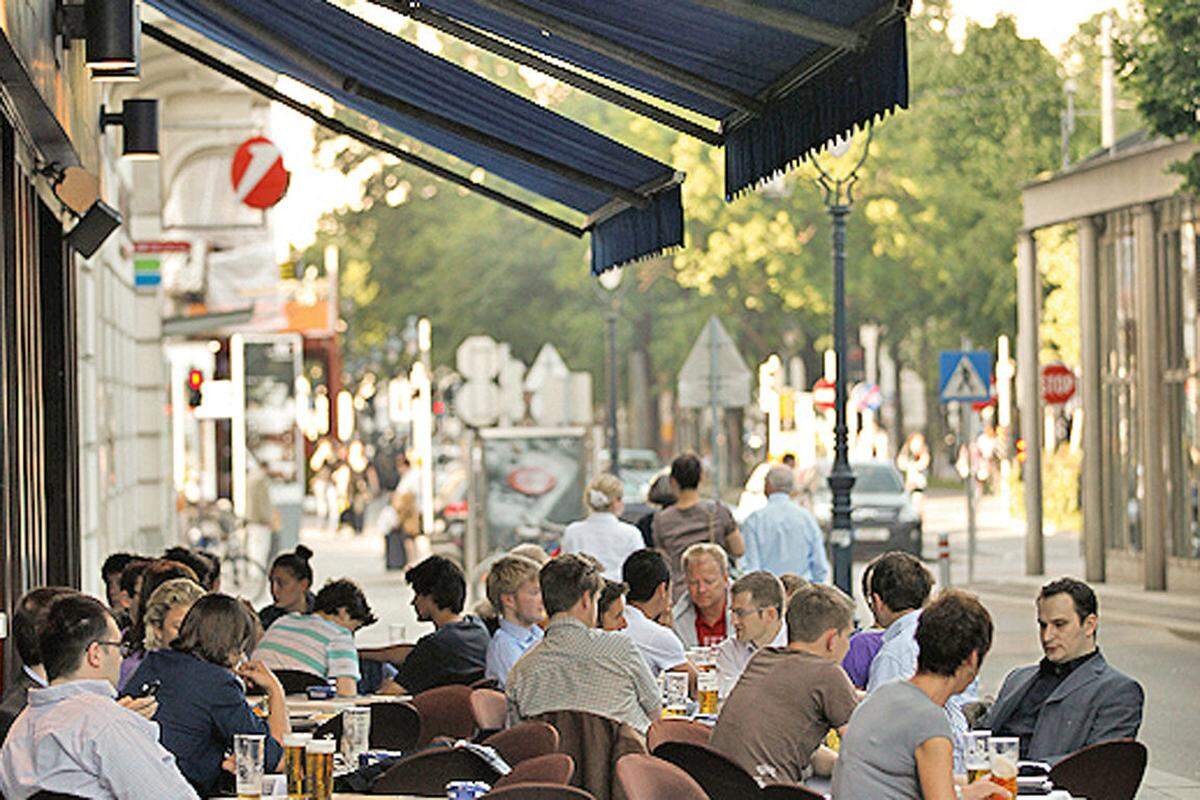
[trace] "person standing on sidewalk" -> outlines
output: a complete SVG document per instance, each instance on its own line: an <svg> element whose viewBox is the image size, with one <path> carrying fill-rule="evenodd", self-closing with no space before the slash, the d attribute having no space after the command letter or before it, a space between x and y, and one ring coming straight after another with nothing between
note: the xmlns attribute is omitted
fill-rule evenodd
<svg viewBox="0 0 1200 800"><path fill-rule="evenodd" d="M770 468L765 478L765 490L768 497L767 505L751 514L743 523L742 532L745 543L745 554L740 566L747 571L763 570L778 576L792 571L812 583L824 583L829 577L829 564L826 556L824 537L814 515L791 500L791 495L795 488L795 473L786 466L777 465Z"/></svg>
<svg viewBox="0 0 1200 800"><path fill-rule="evenodd" d="M623 510L623 485L617 477L608 473L601 473L593 478L585 489L583 499L590 512L586 519L572 523L566 527L562 539L562 552L591 555L601 563L603 576L608 580L619 581L623 564L628 556L642 548L643 540L637 528L618 519Z"/></svg>

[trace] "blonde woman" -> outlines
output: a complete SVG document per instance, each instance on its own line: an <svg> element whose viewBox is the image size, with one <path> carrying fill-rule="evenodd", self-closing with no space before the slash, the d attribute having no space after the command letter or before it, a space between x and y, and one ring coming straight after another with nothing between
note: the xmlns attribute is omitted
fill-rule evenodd
<svg viewBox="0 0 1200 800"><path fill-rule="evenodd" d="M145 629L144 648L146 652L170 646L177 637L184 618L197 600L205 594L205 590L197 583L187 578L178 578L167 581L157 588L151 595L144 613Z"/></svg>
<svg viewBox="0 0 1200 800"><path fill-rule="evenodd" d="M567 553L577 553L591 555L601 564L604 577L616 581L621 581L622 566L627 557L644 546L641 534L637 528L618 519L623 510L623 485L617 477L608 473L601 473L593 478L584 491L584 505L590 512L587 518L567 526L562 539L562 552Z"/></svg>

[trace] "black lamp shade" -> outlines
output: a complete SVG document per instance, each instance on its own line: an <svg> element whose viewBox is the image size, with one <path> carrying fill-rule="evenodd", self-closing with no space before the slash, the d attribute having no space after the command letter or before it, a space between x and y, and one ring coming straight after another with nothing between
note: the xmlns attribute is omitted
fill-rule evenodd
<svg viewBox="0 0 1200 800"><path fill-rule="evenodd" d="M95 67L91 69L91 79L96 82L136 82L141 80L141 25L140 18L135 12L134 27L134 65L126 67Z"/></svg>
<svg viewBox="0 0 1200 800"><path fill-rule="evenodd" d="M85 258L90 258L104 242L120 225L122 221L121 214L98 199L82 217L79 222L65 237L66 242Z"/></svg>
<svg viewBox="0 0 1200 800"><path fill-rule="evenodd" d="M86 64L93 69L121 69L133 67L137 61L135 42L135 0L85 0L85 16Z"/></svg>
<svg viewBox="0 0 1200 800"><path fill-rule="evenodd" d="M147 159L159 157L158 99L126 99L122 106L123 156L138 159Z"/></svg>

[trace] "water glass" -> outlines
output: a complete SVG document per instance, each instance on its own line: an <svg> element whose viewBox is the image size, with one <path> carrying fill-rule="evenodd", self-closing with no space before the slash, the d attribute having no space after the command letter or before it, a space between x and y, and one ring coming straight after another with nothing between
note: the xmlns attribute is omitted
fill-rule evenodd
<svg viewBox="0 0 1200 800"><path fill-rule="evenodd" d="M347 761L352 765L357 765L361 754L368 752L371 722L371 708L367 706L352 706L342 711L343 732L341 742L341 750Z"/></svg>
<svg viewBox="0 0 1200 800"><path fill-rule="evenodd" d="M234 734L234 747L236 771L236 787L239 800L261 797L264 772L265 734Z"/></svg>

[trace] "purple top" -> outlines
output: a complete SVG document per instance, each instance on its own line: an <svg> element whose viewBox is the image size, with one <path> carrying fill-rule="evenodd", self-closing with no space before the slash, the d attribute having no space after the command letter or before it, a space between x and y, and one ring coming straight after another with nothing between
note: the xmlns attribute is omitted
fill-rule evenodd
<svg viewBox="0 0 1200 800"><path fill-rule="evenodd" d="M137 670L146 656L145 651L138 651L124 658L120 667L117 691L123 691L129 679Z"/></svg>
<svg viewBox="0 0 1200 800"><path fill-rule="evenodd" d="M849 649L841 665L856 688L865 689L869 679L869 673L871 664L882 645L884 631L879 629L871 629L858 632L851 637Z"/></svg>

